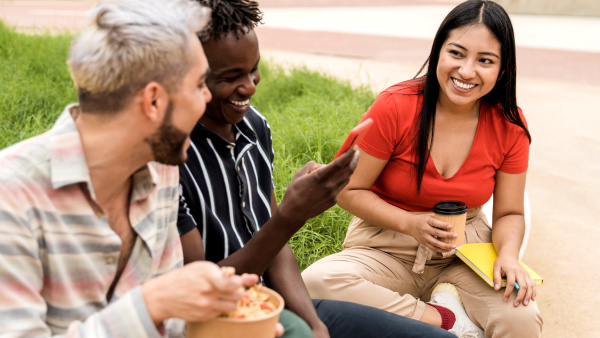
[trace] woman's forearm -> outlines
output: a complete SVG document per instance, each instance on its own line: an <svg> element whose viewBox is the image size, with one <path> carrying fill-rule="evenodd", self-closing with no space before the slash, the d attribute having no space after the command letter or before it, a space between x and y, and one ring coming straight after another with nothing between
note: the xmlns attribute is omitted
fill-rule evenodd
<svg viewBox="0 0 600 338"><path fill-rule="evenodd" d="M510 174L498 171L496 175L496 185L494 191L494 201L492 239L495 248L499 256L508 254L508 257L518 257L523 238L525 226L524 215L525 210L524 205L524 194L526 178L526 172L518 174Z"/></svg>
<svg viewBox="0 0 600 338"><path fill-rule="evenodd" d="M392 230L407 234L414 220L413 214L388 203L382 199L370 190L356 189L352 190L343 190L338 196L338 204L344 209L369 223L383 228Z"/></svg>
<svg viewBox="0 0 600 338"><path fill-rule="evenodd" d="M509 214L511 215L506 215L499 218L494 222L492 230L492 240L495 248L499 255L509 255L513 257L518 257L524 234L524 219L523 215L515 214Z"/></svg>

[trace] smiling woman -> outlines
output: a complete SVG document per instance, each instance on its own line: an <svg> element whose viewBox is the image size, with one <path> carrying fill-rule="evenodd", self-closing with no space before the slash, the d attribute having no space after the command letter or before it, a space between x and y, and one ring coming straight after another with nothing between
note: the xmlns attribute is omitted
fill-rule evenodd
<svg viewBox="0 0 600 338"><path fill-rule="evenodd" d="M500 71L500 44L484 25L473 25L453 30L445 42L441 52L436 72L440 87L439 108L455 111L461 111L472 112L474 104L482 97L491 91L497 82Z"/></svg>
<svg viewBox="0 0 600 338"><path fill-rule="evenodd" d="M470 152L475 136L481 103L480 99L489 93L495 87L500 71L500 44L483 24L477 24L458 28L452 31L442 47L436 71L437 79L440 88L435 112L436 120L434 125L437 129L436 137L431 139L429 152L439 173L446 178L452 178L458 171ZM462 134L457 137L453 134Z"/></svg>
<svg viewBox="0 0 600 338"><path fill-rule="evenodd" d="M361 159L349 183L338 196L338 205L355 215L349 225L343 251L318 261L302 273L311 297L353 301L381 308L447 329L460 337L509 336L538 337L543 322L535 301L535 284L517 262L524 229L523 198L528 161L530 137L524 118L516 102L515 42L511 21L503 8L491 1L468 0L455 7L442 22L434 39L429 57L419 72L426 68L425 76L396 84L380 94L362 120L373 118L373 127L361 143ZM494 279L498 282L503 275L511 282L504 292L492 289L454 255L455 245L442 240L456 237L451 224L435 219L431 213L434 204L448 200L463 201L469 208L465 233L466 242L493 242L499 254L495 264ZM494 193L493 231L480 209ZM514 308L503 305L510 298ZM513 292L514 281L522 288Z"/></svg>

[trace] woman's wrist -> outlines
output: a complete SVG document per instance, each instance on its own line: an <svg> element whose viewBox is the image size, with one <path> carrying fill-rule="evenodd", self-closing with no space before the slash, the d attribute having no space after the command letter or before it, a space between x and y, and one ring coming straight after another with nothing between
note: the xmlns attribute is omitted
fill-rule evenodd
<svg viewBox="0 0 600 338"><path fill-rule="evenodd" d="M502 257L518 259L519 257L520 243L514 242L510 240L507 240L506 236L495 236L492 232L492 241L497 252L498 257Z"/></svg>
<svg viewBox="0 0 600 338"><path fill-rule="evenodd" d="M410 235L411 231L415 226L418 222L418 215L408 212L402 212L400 217L398 217L398 220L396 224L397 231L404 234L409 235Z"/></svg>
<svg viewBox="0 0 600 338"><path fill-rule="evenodd" d="M495 234L493 229L492 231L492 241L499 257L512 257L518 259L520 249L521 241L519 241L515 238L509 233L505 231L496 231ZM497 229L500 230L505 230L503 229Z"/></svg>
<svg viewBox="0 0 600 338"><path fill-rule="evenodd" d="M518 249L507 247L506 245L499 248L498 253L498 257L502 257L511 258L518 260L519 253L519 249L517 248Z"/></svg>

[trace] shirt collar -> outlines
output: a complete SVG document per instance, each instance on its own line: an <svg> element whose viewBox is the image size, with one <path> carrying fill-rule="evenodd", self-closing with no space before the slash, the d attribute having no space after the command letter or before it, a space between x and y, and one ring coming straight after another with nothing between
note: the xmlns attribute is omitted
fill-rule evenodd
<svg viewBox="0 0 600 338"><path fill-rule="evenodd" d="M140 201L148 197L154 188L160 183L160 179L155 167L157 163L150 162L138 170L133 176L133 184L132 197L131 195L132 202Z"/></svg>
<svg viewBox="0 0 600 338"><path fill-rule="evenodd" d="M235 147L240 145L249 143L255 145L256 145L257 141L256 133L245 116L242 121L232 126L236 135L236 143L230 143L217 134L200 123L197 124L192 132L192 140L209 138L218 150L222 150L226 151L232 147Z"/></svg>
<svg viewBox="0 0 600 338"><path fill-rule="evenodd" d="M77 184L85 184L92 198L96 199L91 180L79 132L75 124L73 116L78 108L78 104L71 104L66 107L59 117L50 131L50 158L51 176L52 188L57 189L70 185ZM155 186L160 182L154 163L149 163L134 173L133 178L132 200L135 201L143 199L147 197Z"/></svg>
<svg viewBox="0 0 600 338"><path fill-rule="evenodd" d="M79 133L72 116L70 112L78 108L75 103L66 107L50 131L50 142L49 140L51 175L52 188L57 189L69 185L82 183L87 184L90 194L94 195L90 177Z"/></svg>

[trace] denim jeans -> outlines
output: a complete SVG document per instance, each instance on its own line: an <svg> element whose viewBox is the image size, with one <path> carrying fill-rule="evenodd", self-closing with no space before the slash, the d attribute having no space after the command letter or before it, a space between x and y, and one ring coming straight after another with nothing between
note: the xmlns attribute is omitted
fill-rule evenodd
<svg viewBox="0 0 600 338"><path fill-rule="evenodd" d="M317 299L313 300L318 316L328 328L331 338L397 338L404 337L408 338L415 337L446 337L451 338L456 336L443 329L419 321L394 314L386 311L363 305L342 301ZM312 337L312 333L306 324L299 318L289 312L281 316L280 321L286 330L283 338L303 338Z"/></svg>

